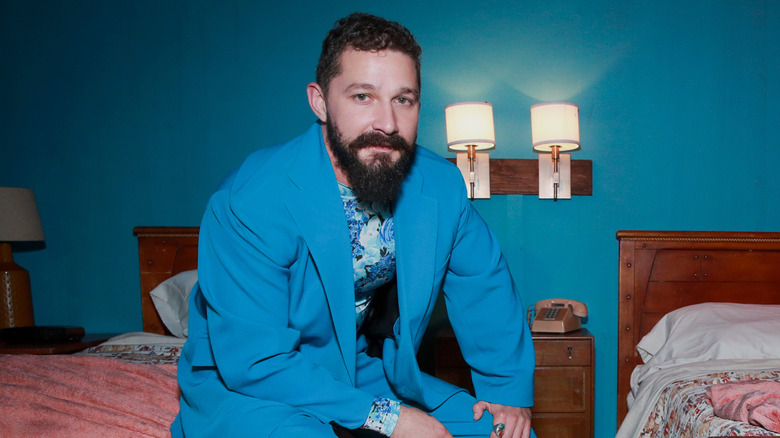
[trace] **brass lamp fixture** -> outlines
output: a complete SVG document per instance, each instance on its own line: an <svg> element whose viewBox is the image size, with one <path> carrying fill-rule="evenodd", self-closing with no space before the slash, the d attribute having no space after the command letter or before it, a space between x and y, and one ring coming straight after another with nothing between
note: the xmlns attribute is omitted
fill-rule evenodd
<svg viewBox="0 0 780 438"><path fill-rule="evenodd" d="M445 113L448 148L452 151L457 151L456 157L456 163L462 174L467 187L469 199L490 199L490 166L488 153L475 151L495 148L495 137L492 105L487 102L461 102L445 106Z"/></svg>
<svg viewBox="0 0 780 438"><path fill-rule="evenodd" d="M534 151L539 152L539 199L571 199L571 159L570 154L560 152L580 150L580 144L578 108L576 104L565 102L552 102L533 105L531 109L532 142Z"/></svg>
<svg viewBox="0 0 780 438"><path fill-rule="evenodd" d="M23 188L0 187L0 328L30 326L34 325L30 280L28 272L14 262L12 253L11 242L32 242L45 240L33 189Z"/></svg>

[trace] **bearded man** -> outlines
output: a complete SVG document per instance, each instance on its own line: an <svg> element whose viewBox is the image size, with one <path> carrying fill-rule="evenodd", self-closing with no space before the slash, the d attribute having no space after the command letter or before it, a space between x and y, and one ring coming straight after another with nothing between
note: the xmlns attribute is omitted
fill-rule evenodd
<svg viewBox="0 0 780 438"><path fill-rule="evenodd" d="M307 86L308 101L318 120L306 133L284 144L264 148L252 154L212 197L202 222L199 247L199 282L191 295L188 339L180 361L181 411L171 429L173 436L284 437L383 436L404 437L529 437L533 389L534 354L529 329L520 317L524 309L495 237L469 203L461 175L454 165L415 144L420 106L420 48L411 33L400 24L358 12L338 21L325 39L315 81ZM444 294L448 315L466 360L471 365L476 396L420 371L415 357L440 292Z"/></svg>

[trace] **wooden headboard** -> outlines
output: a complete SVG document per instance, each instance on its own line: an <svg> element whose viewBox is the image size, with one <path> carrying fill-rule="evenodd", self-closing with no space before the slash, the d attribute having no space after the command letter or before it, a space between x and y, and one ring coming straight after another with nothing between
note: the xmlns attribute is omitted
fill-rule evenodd
<svg viewBox="0 0 780 438"><path fill-rule="evenodd" d="M618 231L617 236L619 244L618 377L618 426L627 413L626 398L630 390L630 376L634 367L642 363L635 347L642 338L664 314L681 307L702 302L724 302L766 304L780 304L780 233L660 231Z"/></svg>
<svg viewBox="0 0 780 438"><path fill-rule="evenodd" d="M161 282L180 272L197 268L197 250L199 231L199 227L137 227L132 231L138 240L139 263L143 326L143 331L171 335L162 322L155 309L149 293Z"/></svg>

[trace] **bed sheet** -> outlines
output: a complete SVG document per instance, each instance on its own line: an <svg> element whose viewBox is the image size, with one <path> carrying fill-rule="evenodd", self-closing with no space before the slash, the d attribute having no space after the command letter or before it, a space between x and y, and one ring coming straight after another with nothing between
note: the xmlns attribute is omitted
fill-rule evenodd
<svg viewBox="0 0 780 438"><path fill-rule="evenodd" d="M0 355L0 434L4 437L55 437L59 438L82 437L170 437L169 427L179 410L179 392L176 376L176 365L183 341L170 337L150 337L145 334L129 334L114 338L103 344L72 355Z"/></svg>
<svg viewBox="0 0 780 438"><path fill-rule="evenodd" d="M741 422L728 420L715 416L706 395L706 390L710 385L753 379L780 380L780 360L719 360L703 363L688 364L657 370L647 376L638 388L635 388L635 396L630 405L628 413L615 438L687 436L705 437L716 436L780 436L760 427Z"/></svg>

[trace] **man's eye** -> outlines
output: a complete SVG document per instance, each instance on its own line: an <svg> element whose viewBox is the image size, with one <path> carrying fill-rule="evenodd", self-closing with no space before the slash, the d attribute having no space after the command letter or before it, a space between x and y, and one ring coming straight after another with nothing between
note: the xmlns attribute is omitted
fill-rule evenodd
<svg viewBox="0 0 780 438"><path fill-rule="evenodd" d="M357 94L354 96L355 100L360 101L358 102L363 102L368 100L369 96L366 94L360 93L362 94Z"/></svg>
<svg viewBox="0 0 780 438"><path fill-rule="evenodd" d="M396 99L399 104L406 105L411 105L414 103L412 99L402 96L401 96Z"/></svg>

